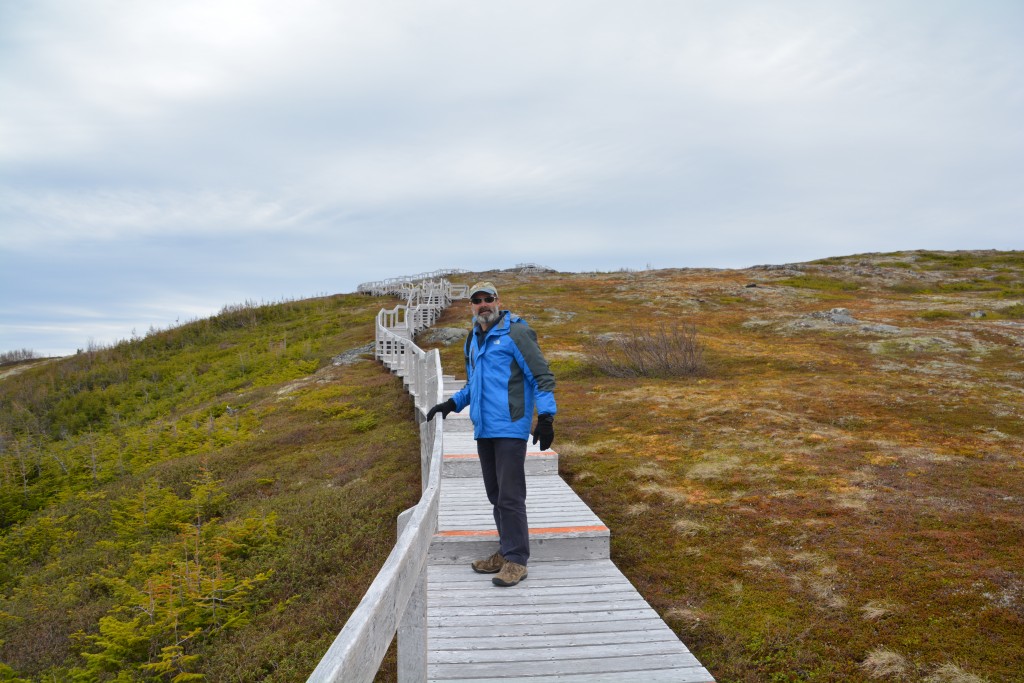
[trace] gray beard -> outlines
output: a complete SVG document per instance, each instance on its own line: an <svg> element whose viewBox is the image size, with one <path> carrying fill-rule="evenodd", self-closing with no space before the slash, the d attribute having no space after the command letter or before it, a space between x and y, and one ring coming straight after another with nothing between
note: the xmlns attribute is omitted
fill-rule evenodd
<svg viewBox="0 0 1024 683"><path fill-rule="evenodd" d="M491 311L493 312L482 313L477 315L477 321L482 324L483 327L489 327L495 323L500 317L500 311Z"/></svg>

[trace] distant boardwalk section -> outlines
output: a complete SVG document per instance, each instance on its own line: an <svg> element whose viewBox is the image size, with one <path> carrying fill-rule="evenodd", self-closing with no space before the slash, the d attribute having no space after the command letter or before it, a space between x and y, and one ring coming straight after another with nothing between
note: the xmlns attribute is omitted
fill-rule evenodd
<svg viewBox="0 0 1024 683"><path fill-rule="evenodd" d="M378 281L362 283L357 288L357 292L378 296L403 296L407 293L420 287L426 281L439 281L453 275L457 275L467 272L461 269L449 268L408 276L396 277ZM460 298L458 295L452 298Z"/></svg>

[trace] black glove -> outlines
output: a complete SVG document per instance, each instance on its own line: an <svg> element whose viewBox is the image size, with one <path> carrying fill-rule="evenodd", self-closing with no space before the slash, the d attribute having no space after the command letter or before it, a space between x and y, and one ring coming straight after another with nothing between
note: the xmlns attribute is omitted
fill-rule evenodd
<svg viewBox="0 0 1024 683"><path fill-rule="evenodd" d="M539 439L539 448L543 451L548 450L554 439L553 420L553 416L548 414L539 414L533 434L533 444L537 444Z"/></svg>
<svg viewBox="0 0 1024 683"><path fill-rule="evenodd" d="M436 413L441 412L443 420L450 413L456 410L456 406L453 400L451 398L444 402L436 405L427 412L425 420L428 422L432 420Z"/></svg>

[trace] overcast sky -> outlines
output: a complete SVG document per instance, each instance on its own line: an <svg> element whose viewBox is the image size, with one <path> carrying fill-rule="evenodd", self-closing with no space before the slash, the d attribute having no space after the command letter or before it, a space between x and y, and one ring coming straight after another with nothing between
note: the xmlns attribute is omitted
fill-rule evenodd
<svg viewBox="0 0 1024 683"><path fill-rule="evenodd" d="M322 0L0 0L0 349L62 354L215 313L225 304L348 292L364 281L448 267L482 269L531 262L571 271L701 266L742 267L873 251L912 249L1024 249L1024 4L1020 0L559 2Z"/></svg>

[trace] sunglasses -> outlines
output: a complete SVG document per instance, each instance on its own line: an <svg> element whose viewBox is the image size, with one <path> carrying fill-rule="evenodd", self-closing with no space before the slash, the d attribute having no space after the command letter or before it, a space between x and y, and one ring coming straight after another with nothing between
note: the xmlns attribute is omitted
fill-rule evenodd
<svg viewBox="0 0 1024 683"><path fill-rule="evenodd" d="M496 297L488 295L483 297L472 297L471 300L473 304L480 304L484 302L489 303L493 303L496 299Z"/></svg>

